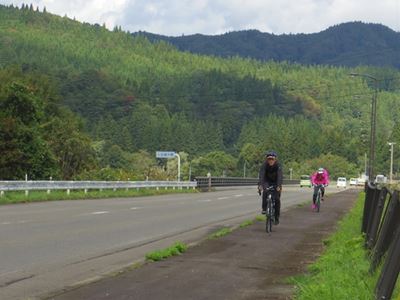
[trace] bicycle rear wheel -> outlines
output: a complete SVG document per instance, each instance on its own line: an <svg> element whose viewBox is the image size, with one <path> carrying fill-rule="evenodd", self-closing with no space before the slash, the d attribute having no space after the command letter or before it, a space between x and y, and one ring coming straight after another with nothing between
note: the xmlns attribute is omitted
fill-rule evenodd
<svg viewBox="0 0 400 300"><path fill-rule="evenodd" d="M272 202L271 195L269 195L267 199L267 205L266 222L266 232L268 233L272 232L273 215Z"/></svg>
<svg viewBox="0 0 400 300"><path fill-rule="evenodd" d="M320 212L321 198L321 191L319 188L316 201L316 211L319 212Z"/></svg>

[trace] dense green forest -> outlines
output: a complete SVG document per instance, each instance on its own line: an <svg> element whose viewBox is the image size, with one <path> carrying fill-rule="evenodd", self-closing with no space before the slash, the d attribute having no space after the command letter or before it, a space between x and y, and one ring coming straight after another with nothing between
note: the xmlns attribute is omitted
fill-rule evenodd
<svg viewBox="0 0 400 300"><path fill-rule="evenodd" d="M278 35L265 33L255 30L236 31L214 36L210 36L198 34L185 36L171 37L144 32L138 32L133 34L144 36L153 41L162 40L172 44L181 50L199 54L212 55L223 57L231 57L235 56L248 57L260 60L289 61L304 64L320 64L342 66L349 66L368 65L381 67L386 66L400 68L400 33L380 24L367 24L360 22L349 22L333 26L319 33L307 34L286 34Z"/></svg>
<svg viewBox="0 0 400 300"><path fill-rule="evenodd" d="M112 32L99 24L91 25L37 10L31 5L20 8L0 6L0 179L23 179L25 174L34 179L99 179L116 180L137 179L175 179L177 173L175 160L156 160L154 152L158 150L179 151L182 159L182 173L184 180L190 176L204 176L209 170L213 175L242 176L245 167L247 176L256 176L265 150L274 148L279 154L287 177L291 167L295 177L321 166L327 167L334 177L342 175L355 176L364 169L364 153L368 151L370 120L370 104L374 89L374 83L360 76L352 78L349 73L370 74L378 78L378 120L377 171L387 174L390 155L387 140L400 141L400 73L397 69L364 67L351 68L323 66L304 66L292 63L265 62L237 57L226 59L181 52L165 42L152 43L143 36L133 36L117 27ZM400 150L394 155L400 159Z"/></svg>

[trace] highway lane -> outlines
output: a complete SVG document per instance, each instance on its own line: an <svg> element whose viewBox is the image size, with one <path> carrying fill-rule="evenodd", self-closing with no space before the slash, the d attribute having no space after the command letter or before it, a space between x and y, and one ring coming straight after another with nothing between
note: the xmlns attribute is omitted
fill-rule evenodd
<svg viewBox="0 0 400 300"><path fill-rule="evenodd" d="M94 280L105 274L118 270L142 258L147 251L164 247L179 239L190 243L200 239L219 226L236 224L245 219L250 219L260 212L260 198L257 194L255 187L238 187L234 188L222 188L215 192L205 193L169 195L150 197L62 201L0 206L0 299L32 299L87 280ZM282 210L311 199L311 189L286 186L282 195ZM337 192L337 188L330 188L328 192Z"/></svg>

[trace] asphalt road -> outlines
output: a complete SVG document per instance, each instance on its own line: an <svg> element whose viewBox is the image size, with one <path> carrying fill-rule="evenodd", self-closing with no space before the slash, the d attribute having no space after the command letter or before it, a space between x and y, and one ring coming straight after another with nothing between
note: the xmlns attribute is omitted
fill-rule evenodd
<svg viewBox="0 0 400 300"><path fill-rule="evenodd" d="M146 252L165 247L177 240L188 242L195 242L223 225L232 225L251 218L260 212L260 198L257 194L255 187L227 188L211 193L181 194L151 197L64 201L0 206L0 299L38 299L53 292L95 280L118 270L142 259ZM282 195L282 210L311 199L311 189L286 186ZM327 192L337 192L337 188L329 188Z"/></svg>

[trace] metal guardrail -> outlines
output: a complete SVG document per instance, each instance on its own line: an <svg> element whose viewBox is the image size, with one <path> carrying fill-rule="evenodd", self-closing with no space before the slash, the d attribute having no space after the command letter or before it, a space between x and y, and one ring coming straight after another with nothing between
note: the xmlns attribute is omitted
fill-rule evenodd
<svg viewBox="0 0 400 300"><path fill-rule="evenodd" d="M195 187L203 188L212 187L257 185L258 178L223 177L198 177L193 181L112 181L43 181L39 180L35 181L0 181L0 196L9 191L25 191L26 194L33 190L45 190L49 192L52 190L66 190L68 194L72 190L83 190L86 192L91 189L115 189L127 189L134 188L138 189L143 188L197 188ZM283 184L298 184L300 180L284 180Z"/></svg>
<svg viewBox="0 0 400 300"><path fill-rule="evenodd" d="M364 206L362 225L361 231L365 234L365 246L372 251L370 272L374 272L384 257L385 259L381 273L375 289L376 299L391 299L392 294L396 284L400 271L400 210L399 191L392 191L384 187L382 188L368 184L366 188L366 194Z"/></svg>
<svg viewBox="0 0 400 300"><path fill-rule="evenodd" d="M197 186L200 188L223 187L221 186L247 186L252 185L256 186L258 184L259 180L258 178L250 178L230 177L196 177L195 179L197 182ZM291 184L298 184L301 182L298 180L290 180L284 179L283 182L284 185Z"/></svg>
<svg viewBox="0 0 400 300"><path fill-rule="evenodd" d="M20 191L43 190L49 191L54 190L67 190L67 194L71 190L83 190L86 192L90 189L127 189L134 188L138 189L143 188L169 188L167 187L176 188L196 188L198 184L194 181L123 181L0 181L0 191L3 196L5 191Z"/></svg>

